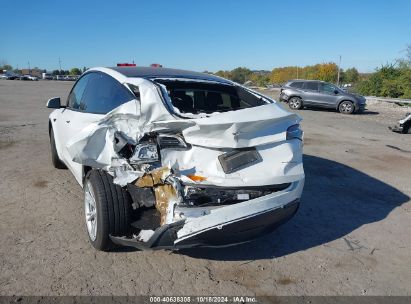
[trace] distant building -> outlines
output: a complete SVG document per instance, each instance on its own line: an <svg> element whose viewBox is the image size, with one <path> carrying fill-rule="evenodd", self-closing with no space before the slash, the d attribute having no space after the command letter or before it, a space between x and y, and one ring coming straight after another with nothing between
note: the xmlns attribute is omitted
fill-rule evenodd
<svg viewBox="0 0 411 304"><path fill-rule="evenodd" d="M44 71L45 70L37 69L22 69L21 72L22 75L30 74L31 75L38 77L38 78L42 78L42 74Z"/></svg>

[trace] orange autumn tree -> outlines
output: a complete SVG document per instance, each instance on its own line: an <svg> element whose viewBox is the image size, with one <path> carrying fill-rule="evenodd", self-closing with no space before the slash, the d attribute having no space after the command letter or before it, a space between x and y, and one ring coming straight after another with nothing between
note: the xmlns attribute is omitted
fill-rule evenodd
<svg viewBox="0 0 411 304"><path fill-rule="evenodd" d="M274 68L271 73L270 78L271 82L279 84L280 83L284 83L292 79L315 79L322 80L330 82L335 82L337 78L338 71L338 67L335 63L331 62L329 63L325 63L307 66L304 67L290 66L278 68Z"/></svg>

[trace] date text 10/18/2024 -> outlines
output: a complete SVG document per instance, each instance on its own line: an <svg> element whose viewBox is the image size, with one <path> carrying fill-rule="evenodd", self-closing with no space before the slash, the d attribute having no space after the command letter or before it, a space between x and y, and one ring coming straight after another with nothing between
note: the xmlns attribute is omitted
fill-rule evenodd
<svg viewBox="0 0 411 304"><path fill-rule="evenodd" d="M257 298L253 297L245 296L232 296L228 297L224 296L150 296L149 299L150 303L256 303L258 302Z"/></svg>

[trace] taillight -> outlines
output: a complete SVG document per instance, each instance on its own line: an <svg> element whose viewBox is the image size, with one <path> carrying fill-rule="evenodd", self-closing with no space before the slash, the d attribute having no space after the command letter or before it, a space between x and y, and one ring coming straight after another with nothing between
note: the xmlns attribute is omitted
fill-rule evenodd
<svg viewBox="0 0 411 304"><path fill-rule="evenodd" d="M303 139L303 132L300 127L300 124L296 124L289 127L288 127L286 135L286 139L289 140L294 139L298 139L302 141Z"/></svg>

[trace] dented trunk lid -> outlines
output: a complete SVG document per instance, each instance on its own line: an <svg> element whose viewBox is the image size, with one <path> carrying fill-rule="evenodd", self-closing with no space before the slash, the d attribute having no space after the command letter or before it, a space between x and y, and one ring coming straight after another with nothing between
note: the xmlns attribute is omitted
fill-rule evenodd
<svg viewBox="0 0 411 304"><path fill-rule="evenodd" d="M267 144L282 141L286 139L286 131L289 126L300 123L301 119L298 115L288 112L284 110L276 104L269 104L260 106L233 111L219 113L215 113L207 117L183 120L153 122L157 127L172 130L180 130L183 134L186 141L193 145L214 148L244 148Z"/></svg>

